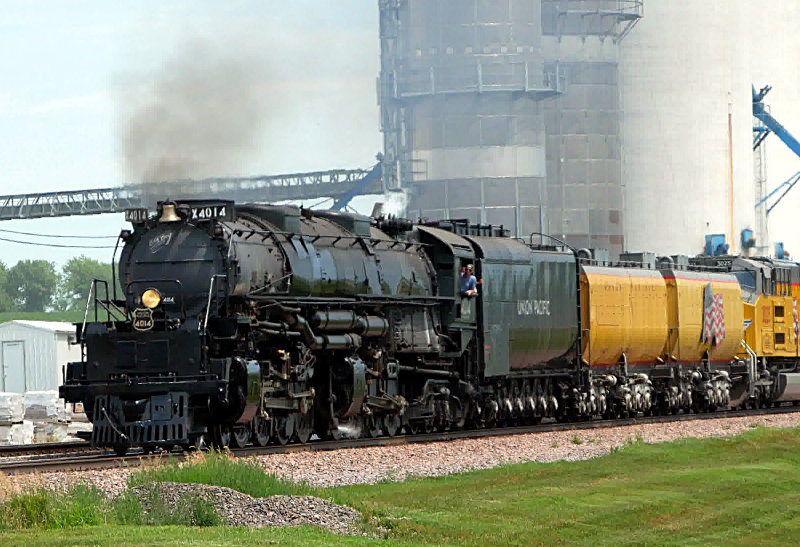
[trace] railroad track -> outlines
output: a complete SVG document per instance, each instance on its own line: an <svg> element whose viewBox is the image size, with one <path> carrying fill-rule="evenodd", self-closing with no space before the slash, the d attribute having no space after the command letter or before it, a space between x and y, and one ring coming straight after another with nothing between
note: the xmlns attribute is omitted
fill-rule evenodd
<svg viewBox="0 0 800 547"><path fill-rule="evenodd" d="M35 456L52 454L73 453L92 451L98 451L90 446L90 442L82 441L77 441L42 443L23 445L0 446L0 459L8 457L14 457Z"/></svg>
<svg viewBox="0 0 800 547"><path fill-rule="evenodd" d="M686 414L564 423L551 422L542 424L488 429L449 431L390 437L368 438L323 441L319 440L304 444L277 445L229 450L234 456L243 457L255 455L284 454L309 451L325 451L356 448L437 442L460 439L477 438L557 431L589 430L621 426L754 416L795 413L800 411L792 405L769 409L730 410L704 414ZM92 454L78 455L68 453L56 455L50 454L35 458L0 461L0 473L11 474L22 474L34 472L77 471L121 467L135 467L165 459L180 460L185 459L185 453L179 451L168 453L145 455L141 453L118 457L110 451L91 449L85 441L63 444L74 450L93 450ZM29 445L26 449L32 451L44 445ZM21 447L3 447L8 449Z"/></svg>

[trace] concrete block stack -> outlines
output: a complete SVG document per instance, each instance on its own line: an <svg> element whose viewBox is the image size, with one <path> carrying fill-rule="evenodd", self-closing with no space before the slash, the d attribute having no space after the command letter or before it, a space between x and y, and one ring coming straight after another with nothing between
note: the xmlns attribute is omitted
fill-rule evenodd
<svg viewBox="0 0 800 547"><path fill-rule="evenodd" d="M25 411L24 415L26 420L30 420L33 424L33 440L37 443L64 441L68 434L68 427L70 423L70 417L63 400L59 399L57 391L32 391L26 393L24 399Z"/></svg>
<svg viewBox="0 0 800 547"><path fill-rule="evenodd" d="M24 419L25 415L24 397L20 394L14 393L0 393L0 446L22 444L32 444L34 433L34 427L32 422Z"/></svg>

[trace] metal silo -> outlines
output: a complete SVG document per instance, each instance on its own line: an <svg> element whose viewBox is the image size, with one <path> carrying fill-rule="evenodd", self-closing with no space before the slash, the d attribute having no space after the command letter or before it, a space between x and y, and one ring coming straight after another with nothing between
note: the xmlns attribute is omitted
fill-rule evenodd
<svg viewBox="0 0 800 547"><path fill-rule="evenodd" d="M409 215L436 218L448 217L504 225L523 237L537 230L564 237L574 245L610 248L615 254L622 250L622 201L619 147L619 108L617 78L617 43L641 16L641 0L381 0L381 72L379 91L384 147L385 182L388 189L407 189Z"/></svg>
<svg viewBox="0 0 800 547"><path fill-rule="evenodd" d="M563 237L575 247L607 248L616 257L625 247L623 226L625 221L621 168L620 108L618 79L619 45L642 17L643 2L639 0L542 0L543 52L546 67L556 63L565 80L563 95L544 104L547 156L547 232Z"/></svg>
<svg viewBox="0 0 800 547"><path fill-rule="evenodd" d="M379 83L382 129L384 136L384 172L386 188L406 190L408 215L431 218L465 218L475 222L502 224L518 235L540 230L540 203L546 202L545 173L545 139L542 100L558 92L558 74L554 67L546 71L541 52L541 0L380 0L381 30L381 73Z"/></svg>
<svg viewBox="0 0 800 547"><path fill-rule="evenodd" d="M768 9L761 4L742 0L672 0L647 3L647 15L621 46L621 78L623 121L622 171L627 215L625 226L626 247L631 250L651 250L663 254L692 254L703 252L704 234L725 234L732 252L740 251L740 233L743 228L754 228L754 169L752 145L752 67L751 46L764 35L750 23L753 10Z"/></svg>

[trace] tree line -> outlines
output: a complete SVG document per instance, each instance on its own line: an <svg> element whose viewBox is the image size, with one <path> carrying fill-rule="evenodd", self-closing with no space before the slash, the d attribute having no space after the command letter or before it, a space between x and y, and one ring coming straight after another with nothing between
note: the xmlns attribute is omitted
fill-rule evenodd
<svg viewBox="0 0 800 547"><path fill-rule="evenodd" d="M83 310L86 304L92 280L101 279L108 281L111 292L111 265L83 256L70 259L59 271L54 262L41 259L35 260L21 260L10 268L0 261L0 312L14 311L39 312L56 310L60 311Z"/></svg>

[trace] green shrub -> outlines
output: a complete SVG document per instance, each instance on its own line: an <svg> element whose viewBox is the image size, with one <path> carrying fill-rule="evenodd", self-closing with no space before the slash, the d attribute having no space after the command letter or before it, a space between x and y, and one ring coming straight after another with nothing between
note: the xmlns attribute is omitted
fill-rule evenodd
<svg viewBox="0 0 800 547"><path fill-rule="evenodd" d="M65 491L51 491L40 487L30 492L14 495L0 505L0 527L7 529L30 528L34 527L51 528L98 525L106 522L106 513L103 493L93 486L77 485Z"/></svg>
<svg viewBox="0 0 800 547"><path fill-rule="evenodd" d="M2 504L1 510L3 528L16 528L47 527L52 521L52 498L53 494L43 489L38 489L29 493L15 495Z"/></svg>
<svg viewBox="0 0 800 547"><path fill-rule="evenodd" d="M150 525L216 526L224 524L223 519L214 506L213 501L208 499L204 496L191 496L187 495L180 498L174 508L165 503L155 483L135 491L130 489L125 491L114 500L114 514L117 524Z"/></svg>
<svg viewBox="0 0 800 547"><path fill-rule="evenodd" d="M79 484L63 492L38 488L30 492L13 495L0 505L0 529L63 528L109 524L134 525L149 525L216 526L224 524L223 519L214 506L213 502L202 496L183 496L174 509L164 502L154 484L141 491L127 490L109 502L98 488Z"/></svg>
<svg viewBox="0 0 800 547"><path fill-rule="evenodd" d="M204 454L200 453L192 455L188 461L180 463L172 462L154 468L137 470L131 473L128 480L129 487L161 482L193 483L225 487L256 497L266 497L274 495L314 495L317 491L306 484L293 482L281 479L277 475L265 472L255 460L236 459L227 454L214 451Z"/></svg>
<svg viewBox="0 0 800 547"><path fill-rule="evenodd" d="M52 498L52 527L59 528L77 526L89 526L103 524L106 520L105 498L102 492L94 486L82 485L76 485L64 493L55 494Z"/></svg>
<svg viewBox="0 0 800 547"><path fill-rule="evenodd" d="M143 504L138 494L130 490L126 490L115 498L114 498L110 509L114 521L123 525L141 525L145 524Z"/></svg>
<svg viewBox="0 0 800 547"><path fill-rule="evenodd" d="M212 501L202 496L184 496L178 502L178 516L184 525L201 526L218 526L224 524L223 518L216 509Z"/></svg>

